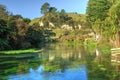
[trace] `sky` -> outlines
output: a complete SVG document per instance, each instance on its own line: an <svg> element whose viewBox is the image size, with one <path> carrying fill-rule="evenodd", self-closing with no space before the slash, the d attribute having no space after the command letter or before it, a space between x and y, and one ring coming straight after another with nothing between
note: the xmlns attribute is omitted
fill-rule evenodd
<svg viewBox="0 0 120 80"><path fill-rule="evenodd" d="M40 14L40 9L42 5L46 2L47 2L49 3L51 7L56 7L59 12L62 8L63 9L67 12L76 12L81 14L85 14L86 13L86 9L88 0L0 0L0 4L5 5L7 8L7 10L15 15L15 14L19 14L23 16L24 18L28 18L32 19L37 18L42 16L41 12Z"/></svg>

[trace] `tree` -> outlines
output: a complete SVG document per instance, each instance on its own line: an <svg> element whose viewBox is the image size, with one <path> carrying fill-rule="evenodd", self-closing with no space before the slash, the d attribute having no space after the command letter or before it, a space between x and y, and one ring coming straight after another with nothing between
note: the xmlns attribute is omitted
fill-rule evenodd
<svg viewBox="0 0 120 80"><path fill-rule="evenodd" d="M49 10L49 12L54 14L55 12L56 14L57 9L54 7L50 7Z"/></svg>
<svg viewBox="0 0 120 80"><path fill-rule="evenodd" d="M21 15L17 14L12 16L14 17L14 19L18 20L22 20L23 18Z"/></svg>
<svg viewBox="0 0 120 80"><path fill-rule="evenodd" d="M60 13L60 18L64 18L63 19L68 16L66 13L66 12L63 8Z"/></svg>
<svg viewBox="0 0 120 80"><path fill-rule="evenodd" d="M106 0L89 0L87 10L86 12L87 16L87 21L89 25L93 30L96 34L102 34L102 30L103 32L102 27L103 27L102 24L108 15L109 14L107 14L110 7L110 3Z"/></svg>
<svg viewBox="0 0 120 80"><path fill-rule="evenodd" d="M28 24L32 21L28 18L23 18L23 23L24 21L27 25Z"/></svg>
<svg viewBox="0 0 120 80"><path fill-rule="evenodd" d="M4 5L0 5L0 19L7 19L8 15L9 15L8 11L7 11L5 6Z"/></svg>
<svg viewBox="0 0 120 80"><path fill-rule="evenodd" d="M108 36L112 39L110 40L114 40L111 42L115 45L112 46L116 47L119 47L120 45L119 40L120 42L120 36L119 38L120 34L120 28L119 30L120 26L120 10L119 12L120 6L120 0L114 0L114 3L112 0L112 5L109 10L108 15L108 16L105 21L105 26L106 26L109 28L104 30L106 31L103 32L105 32L104 35L109 34Z"/></svg>
<svg viewBox="0 0 120 80"><path fill-rule="evenodd" d="M0 20L0 50L6 49L10 48L9 44L9 40L8 42L10 34L11 32L9 28L8 26L7 28L7 22L5 20L1 19Z"/></svg>
<svg viewBox="0 0 120 80"><path fill-rule="evenodd" d="M48 4L47 2L43 4L41 8L41 13L44 14L45 14L49 12L49 6L50 8L49 2Z"/></svg>
<svg viewBox="0 0 120 80"><path fill-rule="evenodd" d="M68 16L65 10L63 9L62 9L59 15L60 16L60 20L61 24L65 23L67 21L68 17Z"/></svg>
<svg viewBox="0 0 120 80"><path fill-rule="evenodd" d="M120 34L120 28L119 30L120 25L120 10L119 12L120 6L120 0L89 0L88 6L87 9L87 21L88 23L92 28L95 32L96 33L101 35L105 37L103 38L106 38L106 40L111 42L113 45L113 47L119 47L120 45L120 36L119 38Z"/></svg>

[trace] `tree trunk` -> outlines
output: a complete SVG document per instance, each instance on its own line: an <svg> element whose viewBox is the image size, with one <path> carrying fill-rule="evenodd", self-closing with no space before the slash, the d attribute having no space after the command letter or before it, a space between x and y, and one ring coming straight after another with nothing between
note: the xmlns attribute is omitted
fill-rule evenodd
<svg viewBox="0 0 120 80"><path fill-rule="evenodd" d="M116 48L120 47L120 40L119 33L118 31L115 35L114 46Z"/></svg>

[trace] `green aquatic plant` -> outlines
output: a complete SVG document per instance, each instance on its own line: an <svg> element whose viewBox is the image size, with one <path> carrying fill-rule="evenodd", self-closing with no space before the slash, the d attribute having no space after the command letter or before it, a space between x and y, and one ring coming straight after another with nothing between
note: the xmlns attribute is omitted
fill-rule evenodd
<svg viewBox="0 0 120 80"><path fill-rule="evenodd" d="M0 51L0 53L5 54L20 54L25 53L29 53L36 52L34 53L38 52L41 52L42 50L30 49L26 49L28 50L12 50L4 51Z"/></svg>

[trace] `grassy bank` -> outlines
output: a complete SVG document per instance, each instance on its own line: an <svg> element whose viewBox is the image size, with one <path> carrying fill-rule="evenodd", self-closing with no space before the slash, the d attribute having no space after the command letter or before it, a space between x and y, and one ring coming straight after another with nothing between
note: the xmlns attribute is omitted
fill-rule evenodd
<svg viewBox="0 0 120 80"><path fill-rule="evenodd" d="M29 49L25 50L12 50L4 51L0 51L1 54L20 54L25 53L29 53L36 52L34 53L38 52L42 52L42 50L32 49Z"/></svg>

